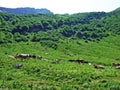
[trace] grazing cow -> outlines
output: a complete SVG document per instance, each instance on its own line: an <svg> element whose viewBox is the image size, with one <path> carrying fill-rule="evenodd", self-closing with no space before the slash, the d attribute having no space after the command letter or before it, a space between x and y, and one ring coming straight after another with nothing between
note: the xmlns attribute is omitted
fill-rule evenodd
<svg viewBox="0 0 120 90"><path fill-rule="evenodd" d="M16 54L15 58L19 58L24 59L30 58L30 55L28 54Z"/></svg>
<svg viewBox="0 0 120 90"><path fill-rule="evenodd" d="M87 63L89 62L82 59L77 59L79 60L75 60L79 63Z"/></svg>
<svg viewBox="0 0 120 90"><path fill-rule="evenodd" d="M27 59L28 58L40 59L41 61L42 57L43 56L39 56L27 54L16 54L15 58Z"/></svg>
<svg viewBox="0 0 120 90"><path fill-rule="evenodd" d="M116 66L114 67L119 66L120 66L120 63L118 63L112 62L112 66Z"/></svg>
<svg viewBox="0 0 120 90"><path fill-rule="evenodd" d="M120 69L120 66L117 66L114 68L119 69Z"/></svg>
<svg viewBox="0 0 120 90"><path fill-rule="evenodd" d="M85 60L79 59L77 60L76 61L76 62L81 63L85 62L83 61Z"/></svg>
<svg viewBox="0 0 120 90"><path fill-rule="evenodd" d="M69 62L73 62L82 63L88 63L88 62L82 59L79 59L75 60L69 60Z"/></svg>
<svg viewBox="0 0 120 90"><path fill-rule="evenodd" d="M104 66L100 65L98 65L94 64L94 68L99 69L104 69Z"/></svg>

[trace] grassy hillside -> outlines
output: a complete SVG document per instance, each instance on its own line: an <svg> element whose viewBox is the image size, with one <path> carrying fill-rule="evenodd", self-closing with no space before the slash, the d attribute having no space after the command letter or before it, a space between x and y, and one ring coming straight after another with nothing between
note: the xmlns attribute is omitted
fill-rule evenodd
<svg viewBox="0 0 120 90"><path fill-rule="evenodd" d="M45 46L44 47L39 44L41 43L31 43L33 42L27 43L22 42L20 43L8 44L0 45L0 50L3 52L0 52L0 71L2 72L0 75L0 88L4 90L8 89L12 89L19 90L21 87L21 90L27 90L28 88L32 88L33 90L50 89L60 89L64 90L73 89L84 89L101 90L112 90L110 89L119 90L120 88L119 86L120 82L120 71L111 66L112 61L113 62L120 62L116 60L115 59L119 57L120 53L120 41L119 36L113 37L113 36L101 40L100 42L91 42L87 43L82 40L76 40L69 42L66 38L66 40L60 42L57 50L52 49ZM24 60L18 59L14 60L7 56L10 55L14 55L17 53L27 53L36 55L40 55L43 57L42 60L34 59L29 59L22 61ZM86 64L81 64L69 62L68 60L73 59L77 59L80 58L87 60L89 63L93 64L92 65ZM98 70L93 67L94 63L99 64L106 66L104 67L106 68L102 70ZM23 66L19 69L15 68L14 65L16 64L23 64ZM54 62L59 61L58 64Z"/></svg>
<svg viewBox="0 0 120 90"><path fill-rule="evenodd" d="M0 90L90 90L120 90L120 71L111 65L111 62L120 63L120 24L119 22L120 18L119 9L116 10L109 13L101 12L81 13L70 15L64 14L66 15L57 15L51 14L47 15L38 14L40 15L16 15L4 13L0 13ZM12 58L18 53L19 54L23 53L28 54L35 56L42 56L41 60L36 58L22 59L19 58L15 59ZM81 58L89 63L84 63L70 62L70 60L76 60ZM101 65L105 66L105 69L98 69L94 68L93 64ZM21 64L21 67L16 66Z"/></svg>

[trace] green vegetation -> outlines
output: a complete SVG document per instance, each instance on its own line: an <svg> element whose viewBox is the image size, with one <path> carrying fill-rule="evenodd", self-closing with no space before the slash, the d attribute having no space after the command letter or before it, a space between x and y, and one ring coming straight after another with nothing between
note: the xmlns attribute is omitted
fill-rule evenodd
<svg viewBox="0 0 120 90"><path fill-rule="evenodd" d="M120 63L120 61L115 59L120 57L120 22L119 24L120 17L119 8L114 11L109 13L101 12L81 13L70 15L60 15L48 14L44 15L40 14L36 15L16 15L5 13L0 13L0 72L0 89L3 90L29 90L27 89L34 90L90 90L120 90L120 71L111 66L112 62ZM14 60L10 57L10 55L14 56L18 53L24 53L39 56L39 55L43 57L42 60L30 58L31 59L20 59L18 58ZM81 64L68 61L70 60L75 60L80 58L89 62L89 64ZM95 69L92 64L104 65L106 69ZM15 64L22 64L23 66L19 68L14 67Z"/></svg>
<svg viewBox="0 0 120 90"><path fill-rule="evenodd" d="M112 35L119 35L120 33L119 25L120 25L119 21L120 17L118 13L110 12L111 13L99 12L92 12L90 13L81 13L70 15L60 15L48 14L44 15L40 14L36 15L15 15L3 13L0 13L0 21L1 19L0 28L0 33L2 37L0 37L0 43L5 43L20 42L24 41L25 42L29 41L36 42L45 41L43 40L57 41L61 38L65 38L65 37L69 38L78 39L83 39L86 41L97 41L105 37Z"/></svg>

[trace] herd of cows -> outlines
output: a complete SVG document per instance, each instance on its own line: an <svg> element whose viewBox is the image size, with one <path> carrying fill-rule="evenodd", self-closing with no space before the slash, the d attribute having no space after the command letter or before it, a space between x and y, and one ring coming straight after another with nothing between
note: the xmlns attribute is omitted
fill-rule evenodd
<svg viewBox="0 0 120 90"><path fill-rule="evenodd" d="M90 65L92 64L87 61L82 59L78 59L76 60L69 60L69 62L73 62L82 63L86 63ZM106 67L102 65L93 64L94 68L99 69L104 69ZM112 62L112 66L116 68L116 69L120 69L120 63L118 63Z"/></svg>
<svg viewBox="0 0 120 90"><path fill-rule="evenodd" d="M41 60L42 58L42 56L39 56L27 54L16 54L15 56L9 55L8 56L13 59L22 58L20 59L25 59L32 58L36 59L36 58Z"/></svg>
<svg viewBox="0 0 120 90"><path fill-rule="evenodd" d="M9 55L10 58L14 59L14 60L18 58L25 59L32 58L42 60L42 56L39 56L27 54L17 54L14 56ZM77 63L81 64L79 63L87 64L91 65L92 64L87 61L82 59L78 59L76 60L68 60L69 62L73 62ZM93 64L94 68L99 69L105 69L105 66L101 65ZM120 63L118 63L112 62L112 66L116 68L116 69L120 69ZM22 64L15 64L14 66L15 68L19 68L23 66ZM59 63L59 60L54 60L56 61L51 62L55 64Z"/></svg>

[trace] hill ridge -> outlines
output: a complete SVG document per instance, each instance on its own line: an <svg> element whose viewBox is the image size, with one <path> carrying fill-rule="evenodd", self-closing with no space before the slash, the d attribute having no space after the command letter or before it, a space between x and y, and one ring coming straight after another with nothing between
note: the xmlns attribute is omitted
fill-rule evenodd
<svg viewBox="0 0 120 90"><path fill-rule="evenodd" d="M37 9L29 7L13 8L0 7L0 11L3 12L5 12L13 14L53 14L51 11L45 8Z"/></svg>

